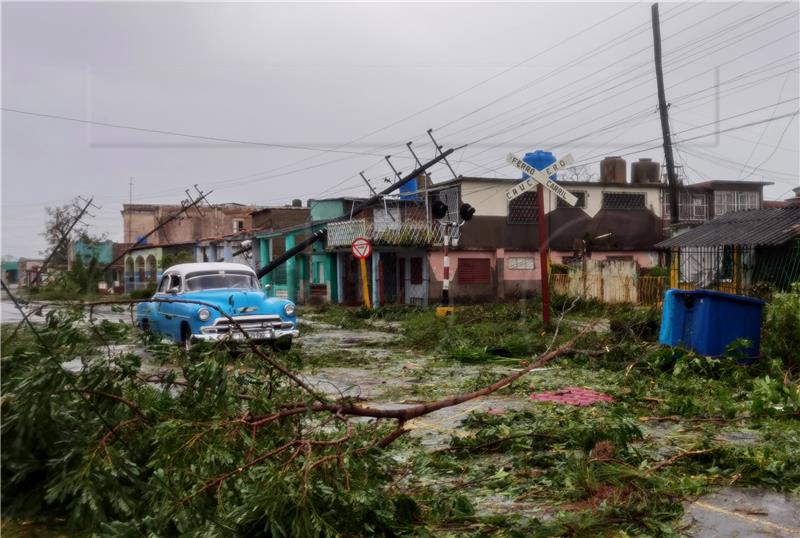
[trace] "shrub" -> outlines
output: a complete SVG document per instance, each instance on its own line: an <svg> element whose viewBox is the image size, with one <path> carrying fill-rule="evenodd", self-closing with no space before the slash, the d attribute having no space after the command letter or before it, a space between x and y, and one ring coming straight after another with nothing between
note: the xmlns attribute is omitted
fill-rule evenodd
<svg viewBox="0 0 800 538"><path fill-rule="evenodd" d="M775 294L772 302L766 309L765 321L763 329L762 354L767 357L781 360L786 368L795 370L800 368L800 330L800 283L794 283L788 293Z"/></svg>

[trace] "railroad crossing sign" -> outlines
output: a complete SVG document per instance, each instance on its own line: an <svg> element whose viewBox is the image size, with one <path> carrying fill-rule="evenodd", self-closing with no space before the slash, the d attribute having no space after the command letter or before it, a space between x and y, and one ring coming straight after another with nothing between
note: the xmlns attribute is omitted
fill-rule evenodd
<svg viewBox="0 0 800 538"><path fill-rule="evenodd" d="M523 171L531 177L520 182L506 192L507 199L510 201L525 193L536 189L537 183L541 185L552 192L571 206L576 206L578 198L550 179L550 175L570 165L574 160L571 154L568 154L543 170L538 170L512 154L508 154L506 159L508 163Z"/></svg>
<svg viewBox="0 0 800 538"><path fill-rule="evenodd" d="M367 258L371 255L372 251L372 246L368 239L362 237L358 237L352 242L351 247L351 251L354 257L358 259L363 259Z"/></svg>

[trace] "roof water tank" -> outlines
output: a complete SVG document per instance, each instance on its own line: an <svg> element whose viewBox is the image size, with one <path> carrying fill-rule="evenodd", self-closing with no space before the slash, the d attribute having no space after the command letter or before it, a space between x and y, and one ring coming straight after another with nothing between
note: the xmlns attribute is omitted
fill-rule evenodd
<svg viewBox="0 0 800 538"><path fill-rule="evenodd" d="M600 164L600 181L606 183L626 183L626 161L621 157L615 156L611 156L603 159Z"/></svg>
<svg viewBox="0 0 800 538"><path fill-rule="evenodd" d="M649 158L640 158L638 161L631 164L631 182L635 184L648 183L658 183L659 181L660 164Z"/></svg>
<svg viewBox="0 0 800 538"><path fill-rule="evenodd" d="M417 179L416 177L399 187L400 199L403 200L418 200L419 198L417 191Z"/></svg>
<svg viewBox="0 0 800 538"><path fill-rule="evenodd" d="M535 150L537 151L526 153L523 158L523 161L538 170L542 170L556 162L556 158L553 153L542 150ZM522 179L528 179L530 175L523 173L522 175ZM555 181L557 177L556 174L550 176L551 180Z"/></svg>

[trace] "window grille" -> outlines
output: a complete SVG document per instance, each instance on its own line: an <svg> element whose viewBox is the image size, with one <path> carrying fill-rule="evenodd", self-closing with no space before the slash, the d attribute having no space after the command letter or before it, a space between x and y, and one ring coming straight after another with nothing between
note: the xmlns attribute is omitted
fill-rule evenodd
<svg viewBox="0 0 800 538"><path fill-rule="evenodd" d="M529 224L538 222L538 201L537 192L527 192L508 202L508 224Z"/></svg>
<svg viewBox="0 0 800 538"><path fill-rule="evenodd" d="M460 223L459 209L461 204L461 193L459 187L452 187L438 192L438 197L448 208L448 212L445 218L440 222L447 223ZM460 235L460 227L456 226L451 226L449 230L450 236L455 245L459 241Z"/></svg>
<svg viewBox="0 0 800 538"><path fill-rule="evenodd" d="M603 209L624 210L631 210L646 209L645 203L646 197L644 193L612 192L603 192L602 205Z"/></svg>
<svg viewBox="0 0 800 538"><path fill-rule="evenodd" d="M578 198L575 206L571 206L565 201L560 198L561 197L557 198L557 208L568 208L572 207L579 208L586 208L586 192L580 191L569 191Z"/></svg>
<svg viewBox="0 0 800 538"><path fill-rule="evenodd" d="M282 264L275 268L275 270L271 273L273 276L273 283L276 285L287 285L287 277L286 264Z"/></svg>
<svg viewBox="0 0 800 538"><path fill-rule="evenodd" d="M438 194L440 202L441 200L448 208L447 216L443 220L447 222L455 223L459 222L460 193L458 187L453 187L440 191Z"/></svg>
<svg viewBox="0 0 800 538"><path fill-rule="evenodd" d="M703 221L707 219L708 211L707 203L705 194L701 193L681 192L679 195L679 220L688 220ZM663 205L662 212L663 218L668 218L671 213L669 192L665 192L663 196Z"/></svg>
<svg viewBox="0 0 800 538"><path fill-rule="evenodd" d="M459 258L458 261L457 274L459 284L490 284L490 260L477 258Z"/></svg>
<svg viewBox="0 0 800 538"><path fill-rule="evenodd" d="M739 191L714 191L714 212L715 216L720 216L729 212L759 208L759 197L758 192L748 191L741 192Z"/></svg>

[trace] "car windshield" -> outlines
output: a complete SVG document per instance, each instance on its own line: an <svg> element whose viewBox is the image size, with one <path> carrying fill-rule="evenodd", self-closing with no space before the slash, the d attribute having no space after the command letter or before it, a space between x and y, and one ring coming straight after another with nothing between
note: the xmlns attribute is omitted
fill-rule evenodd
<svg viewBox="0 0 800 538"><path fill-rule="evenodd" d="M197 291L201 290L230 288L241 289L259 289L258 280L254 274L243 272L206 272L202 273L191 273L187 275L185 282L185 286L188 291Z"/></svg>

